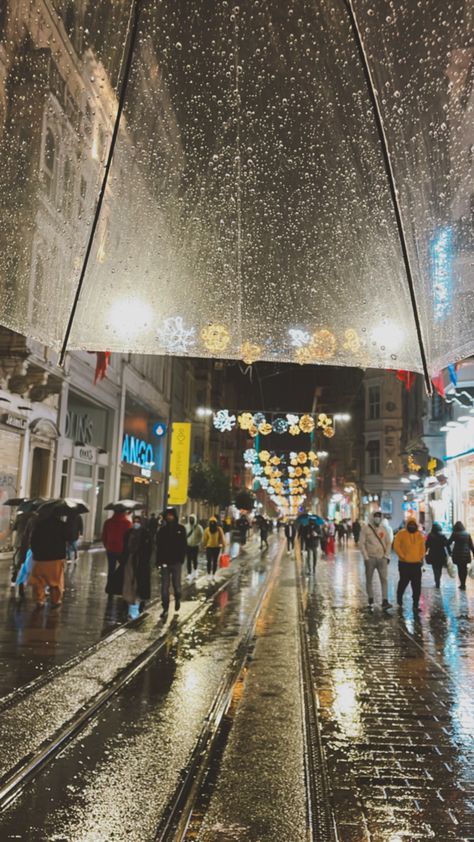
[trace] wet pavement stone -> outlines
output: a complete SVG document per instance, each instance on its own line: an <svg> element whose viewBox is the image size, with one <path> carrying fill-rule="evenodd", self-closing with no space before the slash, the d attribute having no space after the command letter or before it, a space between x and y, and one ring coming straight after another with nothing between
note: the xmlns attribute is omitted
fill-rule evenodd
<svg viewBox="0 0 474 842"><path fill-rule="evenodd" d="M457 582L444 576L441 593L435 591L431 569L424 571L420 616L414 618L409 597L405 599L403 610L368 610L364 584L364 571L360 553L351 547L331 559L319 558L316 577L307 577L307 613L315 692L319 701L321 728L340 842L403 842L433 840L448 842L474 839L474 582L469 581L467 595L458 591ZM391 602L394 598L398 573L395 559L389 566Z"/></svg>
<svg viewBox="0 0 474 842"><path fill-rule="evenodd" d="M275 840L302 842L308 838L306 806L302 709L300 686L298 611L294 564L285 555L279 577L257 626L257 640L222 761L217 780L198 838L200 842L228 842L242 840L246 842L259 842Z"/></svg>

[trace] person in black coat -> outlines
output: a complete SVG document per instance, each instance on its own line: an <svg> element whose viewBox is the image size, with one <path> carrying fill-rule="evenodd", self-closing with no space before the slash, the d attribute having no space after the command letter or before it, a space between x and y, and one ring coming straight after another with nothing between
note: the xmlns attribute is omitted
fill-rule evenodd
<svg viewBox="0 0 474 842"><path fill-rule="evenodd" d="M172 581L175 600L175 611L178 612L180 608L181 590L181 569L186 557L187 548L186 531L184 526L179 523L176 508L167 508L164 513L164 523L158 531L156 538L156 565L161 568L161 594L163 611L161 616L166 617L169 609L170 593L170 582Z"/></svg>
<svg viewBox="0 0 474 842"><path fill-rule="evenodd" d="M426 540L426 563L432 566L435 582L436 589L440 588L442 569L446 564L449 553L448 548L448 541L446 537L442 532L442 528L440 524L435 522Z"/></svg>
<svg viewBox="0 0 474 842"><path fill-rule="evenodd" d="M459 521L454 524L453 531L448 541L448 550L452 553L452 558L458 569L458 574L460 582L460 590L466 590L467 567L474 553L474 547L472 539L470 535L466 530L462 522Z"/></svg>
<svg viewBox="0 0 474 842"><path fill-rule="evenodd" d="M287 540L287 549L289 553L294 547L294 543L296 535L296 530L295 526L293 522L287 522L284 528L285 536Z"/></svg>
<svg viewBox="0 0 474 842"><path fill-rule="evenodd" d="M150 561L152 550L152 539L147 525L143 524L139 516L134 516L131 530L125 535L123 559L123 580L122 595L129 606L138 604L141 611L150 597L151 591L151 578Z"/></svg>

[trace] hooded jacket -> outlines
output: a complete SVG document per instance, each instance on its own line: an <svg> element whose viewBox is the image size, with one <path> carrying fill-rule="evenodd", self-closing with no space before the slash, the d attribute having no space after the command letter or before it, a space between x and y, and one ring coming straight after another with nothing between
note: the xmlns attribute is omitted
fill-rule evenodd
<svg viewBox="0 0 474 842"><path fill-rule="evenodd" d="M195 515L190 515L189 522L186 528L186 535L187 543L188 547L195 547L200 545L202 541L203 537L203 530L202 526L198 523ZM191 518L194 518L194 523L191 523Z"/></svg>
<svg viewBox="0 0 474 842"><path fill-rule="evenodd" d="M157 532L156 543L156 566L167 565L171 566L182 564L185 560L187 548L186 533L185 527L178 522L178 518L176 510L172 509L175 517L174 521L166 521Z"/></svg>
<svg viewBox="0 0 474 842"><path fill-rule="evenodd" d="M448 541L448 548L452 553L452 559L455 564L468 564L471 560L471 553L474 554L474 546L470 534L465 530L461 531L453 531Z"/></svg>
<svg viewBox="0 0 474 842"><path fill-rule="evenodd" d="M376 525L372 516L368 523L363 526L359 543L359 547L365 560L372 558L380 559L390 557L391 541L389 534L382 522Z"/></svg>
<svg viewBox="0 0 474 842"><path fill-rule="evenodd" d="M422 563L425 553L425 539L417 527L417 531L412 533L407 530L409 529L403 528L395 536L393 548L398 556L400 561L411 563ZM406 523L417 523L412 518Z"/></svg>
<svg viewBox="0 0 474 842"><path fill-rule="evenodd" d="M448 542L446 537L440 529L433 528L426 539L426 560L428 564L441 565L446 563L448 556Z"/></svg>
<svg viewBox="0 0 474 842"><path fill-rule="evenodd" d="M215 531L211 531L209 526L205 529L204 533L203 542L205 548L209 548L225 547L225 538L224 533L221 527L216 523L216 527Z"/></svg>

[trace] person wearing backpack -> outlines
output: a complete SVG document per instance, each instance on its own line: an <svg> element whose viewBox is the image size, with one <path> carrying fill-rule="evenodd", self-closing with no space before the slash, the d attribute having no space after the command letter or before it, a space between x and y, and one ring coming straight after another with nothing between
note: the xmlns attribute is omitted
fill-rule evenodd
<svg viewBox="0 0 474 842"><path fill-rule="evenodd" d="M382 590L382 608L387 609L392 607L388 600L388 585L387 568L390 557L391 541L388 533L382 522L382 512L375 512L370 517L368 523L364 525L359 542L359 547L364 557L366 577L366 586L369 608L373 606L374 600L373 587L372 583L375 570L377 570Z"/></svg>
<svg viewBox="0 0 474 842"><path fill-rule="evenodd" d="M448 549L452 554L453 563L457 566L460 584L459 589L465 592L468 565L471 561L472 555L474 555L474 545L471 537L460 520L454 524L453 531L448 541Z"/></svg>

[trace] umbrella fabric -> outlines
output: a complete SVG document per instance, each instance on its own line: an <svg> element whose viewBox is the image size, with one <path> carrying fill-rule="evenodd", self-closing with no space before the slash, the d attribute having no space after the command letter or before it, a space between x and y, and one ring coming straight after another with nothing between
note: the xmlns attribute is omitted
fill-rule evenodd
<svg viewBox="0 0 474 842"><path fill-rule="evenodd" d="M131 499L123 499L118 501L109 503L105 508L106 511L132 511L143 508L143 505Z"/></svg>
<svg viewBox="0 0 474 842"><path fill-rule="evenodd" d="M88 506L81 500L73 498L53 498L40 505L38 509L38 515L41 517L46 517L52 514L55 514L60 516L72 514L72 513L81 514L89 512Z"/></svg>
<svg viewBox="0 0 474 842"><path fill-rule="evenodd" d="M46 502L46 498L11 498L2 505L18 507L19 511L26 513L38 509L42 504Z"/></svg>
<svg viewBox="0 0 474 842"><path fill-rule="evenodd" d="M110 172L113 189L103 204L98 241L87 269L69 347L111 351L293 361L421 371L418 339L382 149L366 79L344 0L327 3L245 3L230 12L229 4L176 0L143 4L138 43L148 45L133 55L133 83L128 86L122 124ZM396 1L352 0L381 110L405 231L430 374L474 352L472 269L471 170L472 95L469 89L473 23L465 0ZM42 206L32 199L39 183L52 192L55 181L48 163L67 156L52 128L46 132L44 156L26 142L20 187L15 162L24 117L46 98L52 77L30 62L18 62L25 30L33 37L32 57L45 45L31 29L29 4L16 4L18 22L0 35L10 53L5 63L9 110L1 138L0 275L10 278L0 291L1 323L60 349L78 280L77 255L87 241L107 143L103 131L89 138L86 118L69 157L74 172L62 180L63 199L56 218L65 248L57 252L47 241L28 295L24 257L45 227ZM88 56L102 68L92 77L72 38L67 45L74 69L82 62L89 99L97 98L99 112L111 107L117 66L127 41L130 4L104 0L87 6ZM68 218L81 177L89 187L81 200L82 214ZM80 111L73 72L64 92ZM53 27L51 38L66 39L65 31Z"/></svg>

